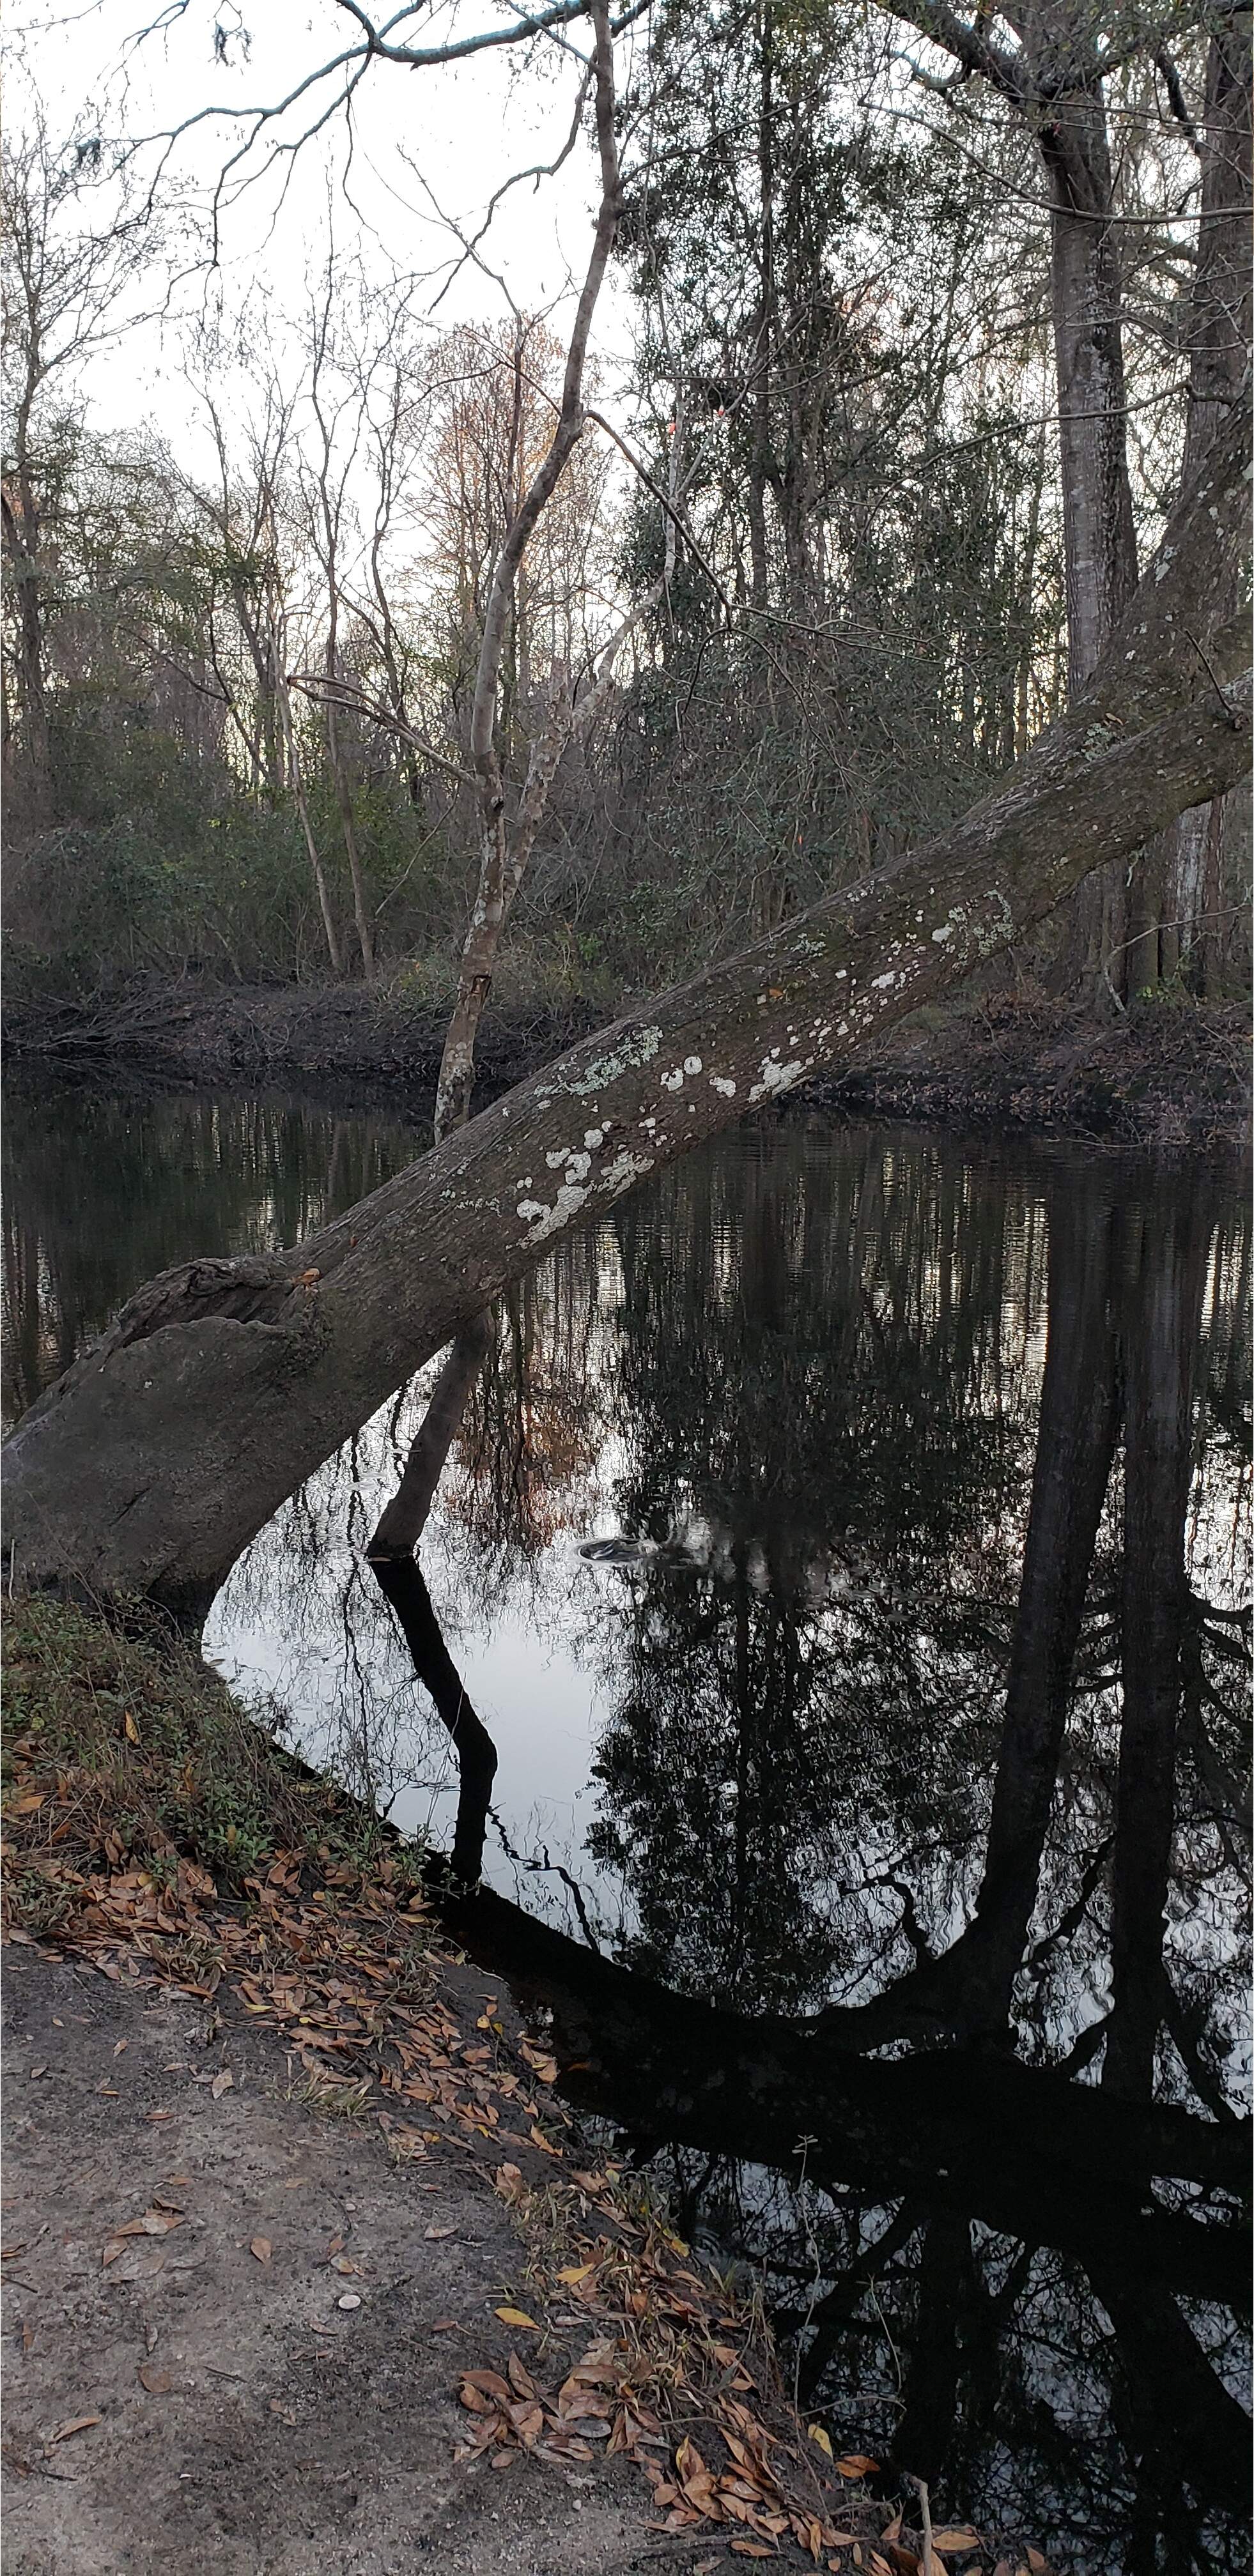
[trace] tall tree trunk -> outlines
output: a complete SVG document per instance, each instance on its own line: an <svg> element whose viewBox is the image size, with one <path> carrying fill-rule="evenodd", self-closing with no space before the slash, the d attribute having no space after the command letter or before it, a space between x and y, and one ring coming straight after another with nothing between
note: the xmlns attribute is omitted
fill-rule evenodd
<svg viewBox="0 0 1254 2576"><path fill-rule="evenodd" d="M332 972L337 979L343 974L343 958L325 873L311 821L300 754L292 721L290 699L281 658L276 644L274 654L276 700L287 767L316 890Z"/></svg>
<svg viewBox="0 0 1254 2576"><path fill-rule="evenodd" d="M497 1767L496 1746L472 1705L449 1654L418 1563L377 1555L372 1547L371 1561L375 1577L401 1628L418 1678L427 1688L455 1747L460 1787L455 1834L450 1860L454 1877L472 1886L480 1877L488 1804Z"/></svg>
<svg viewBox="0 0 1254 2576"><path fill-rule="evenodd" d="M1119 1398L1112 1270L1112 1218L1060 1187L1050 1201L1048 1335L1029 1519L984 1870L971 1929L938 1965L946 1994L957 1978L954 2012L965 2027L1005 2028L1034 1906L1053 1802L1086 1594L1117 1433Z"/></svg>
<svg viewBox="0 0 1254 2576"><path fill-rule="evenodd" d="M351 786L346 773L336 711L329 693L326 703L326 730L328 757L349 870L355 920L365 981L372 984L375 977L375 950L354 815ZM328 648L328 678L334 678L334 645Z"/></svg>
<svg viewBox="0 0 1254 2576"><path fill-rule="evenodd" d="M23 1580L84 1580L103 1593L144 1587L190 1605L202 1600L269 1514L389 1393L537 1260L566 1226L591 1220L643 1177L821 1067L846 1063L890 1025L954 985L1052 911L1093 867L1129 852L1186 806L1235 782L1248 762L1242 717L1250 680L1234 683L1247 643L1242 623L1205 638L1206 603L1245 521L1245 421L1237 418L1178 512L1094 682L1006 783L926 848L800 915L744 955L720 963L567 1054L294 1252L182 1265L138 1293L105 1338L40 1401L7 1446L8 1542ZM1203 635L1220 690L1182 666L1178 639L1186 628Z"/></svg>
<svg viewBox="0 0 1254 2576"><path fill-rule="evenodd" d="M1188 322L1189 385L1181 489L1195 477L1233 402L1241 399L1251 352L1251 280L1248 236L1252 180L1251 123L1251 20L1247 10L1213 29L1209 44L1197 262ZM1219 866L1223 830L1221 806L1192 809L1156 844L1155 863L1163 894L1160 957L1147 938L1132 962L1134 988L1178 971L1183 952L1194 987L1203 994L1216 986L1223 956L1222 893ZM1234 571L1226 604L1224 614L1235 608L1238 577Z"/></svg>
<svg viewBox="0 0 1254 2576"><path fill-rule="evenodd" d="M370 1543L369 1556L375 1564L408 1557L417 1549L428 1519L439 1480L494 1334L492 1320L486 1310L455 1337L411 1448L398 1487L382 1513Z"/></svg>
<svg viewBox="0 0 1254 2576"><path fill-rule="evenodd" d="M1127 457L1120 273L1112 211L1112 179L1104 102L1097 87L1064 102L1055 124L1042 127L1041 146L1051 194L1051 289L1058 400L1070 696L1081 694L1136 586L1136 543ZM1070 942L1071 967L1091 977L1105 965L1116 979L1125 971L1126 873L1118 866L1090 876L1077 895Z"/></svg>
<svg viewBox="0 0 1254 2576"><path fill-rule="evenodd" d="M1165 2000L1164 1934L1173 1842L1176 1729L1182 1689L1182 1638L1188 1598L1184 1551L1192 1452L1192 1403L1208 1237L1200 1239L1190 1202L1185 1198L1143 1221L1137 1266L1128 1297L1124 1547L1122 1578L1122 1710L1112 1885L1112 2007L1102 2084L1131 2098L1150 2098L1157 2036Z"/></svg>
<svg viewBox="0 0 1254 2576"><path fill-rule="evenodd" d="M15 481L17 506L14 510L7 493L3 498L3 525L17 605L17 691L21 717L23 780L29 822L37 828L48 821L51 808L51 752L44 665L43 603L41 594L40 515L29 471L20 461Z"/></svg>

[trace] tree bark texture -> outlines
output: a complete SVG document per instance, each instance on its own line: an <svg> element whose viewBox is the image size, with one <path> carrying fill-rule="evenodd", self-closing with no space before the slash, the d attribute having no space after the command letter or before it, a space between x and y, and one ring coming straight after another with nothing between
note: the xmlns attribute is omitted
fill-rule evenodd
<svg viewBox="0 0 1254 2576"><path fill-rule="evenodd" d="M149 1285L27 1416L7 1447L8 1543L18 1580L83 1582L101 1593L143 1589L192 1611L204 1605L242 1548L283 1500L387 1395L537 1260L568 1225L593 1219L648 1174L816 1072L865 1055L884 1029L945 992L1051 912L1093 868L1134 850L1187 806L1236 782L1247 766L1243 624L1206 636L1206 608L1242 538L1248 480L1245 420L1237 415L1172 524L1090 688L993 795L922 850L795 917L740 957L722 961L562 1056L298 1249L274 1256L183 1263ZM1204 640L1205 664L1186 638Z"/></svg>

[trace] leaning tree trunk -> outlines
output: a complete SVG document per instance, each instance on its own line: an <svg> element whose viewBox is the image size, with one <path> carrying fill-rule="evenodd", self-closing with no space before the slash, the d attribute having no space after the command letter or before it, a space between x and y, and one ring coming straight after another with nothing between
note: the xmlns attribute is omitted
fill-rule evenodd
<svg viewBox="0 0 1254 2576"><path fill-rule="evenodd" d="M602 1212L645 1176L819 1069L846 1064L894 1022L939 996L1050 913L1092 869L1133 851L1186 807L1235 783L1247 766L1243 623L1208 635L1206 611L1245 529L1247 425L1237 418L1178 513L1090 688L997 791L923 850L800 915L740 957L722 961L557 1060L298 1249L272 1257L184 1263L139 1292L104 1339L47 1392L7 1446L8 1541L19 1580L85 1582L98 1593L141 1588L191 1609L202 1605L264 1519L389 1393L536 1261L564 1228ZM1207 665L1180 644L1186 632L1204 639Z"/></svg>

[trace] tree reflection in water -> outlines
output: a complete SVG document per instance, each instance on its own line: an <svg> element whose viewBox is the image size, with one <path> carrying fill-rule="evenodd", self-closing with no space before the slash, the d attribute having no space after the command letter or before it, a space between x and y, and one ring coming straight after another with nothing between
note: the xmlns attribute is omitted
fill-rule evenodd
<svg viewBox="0 0 1254 2576"><path fill-rule="evenodd" d="M1044 1248L1025 1224L1014 1284L987 1198L941 1170L929 1191L876 1147L843 1206L780 1190L765 1157L746 1172L738 1231L675 1193L666 1226L629 1209L617 1232L624 1288L613 1386L626 1455L616 1499L630 1528L663 1540L681 1511L702 1537L699 1572L664 1563L620 1581L598 1648L614 1711L597 1748L602 1797L592 1848L630 1886L637 1926L610 1963L484 1890L449 1901L458 1937L547 2015L571 2096L613 2120L678 2191L684 2224L705 2224L766 2271L781 2331L799 2336L802 2396L976 2516L1034 2515L1063 2564L1143 2570L1243 2564L1249 2449L1237 2328L1247 2280L1240 1961L1245 1902L1239 1769L1247 1631L1222 1560L1249 1474L1234 1407L1245 1261L1204 1181L1160 1182L1146 1205L1063 1167L1044 1173L1048 1290L1034 1448L1025 1371L1007 1364L1005 1314ZM492 1550L536 1545L526 1343L518 1316L469 1438L463 1513Z"/></svg>
<svg viewBox="0 0 1254 2576"><path fill-rule="evenodd" d="M994 1152L883 1129L803 1129L734 1137L567 1244L515 1294L458 1441L418 1568L388 1569L386 1602L364 1553L423 1406L408 1390L290 1503L234 1571L209 1628L215 1652L278 1683L354 1787L419 1822L456 1740L463 1766L454 1856L468 1878L484 1849L495 1886L448 1897L458 1936L550 2018L570 2095L614 2124L698 2226L763 2270L782 2332L797 2337L801 2389L839 2438L926 2476L945 2510L1019 2524L1074 2570L1236 2569L1246 2563L1247 2423L1240 2405L1246 2136L1249 1221L1221 1181L1055 1151ZM121 1208L83 1251L57 1194L62 1167L89 1187L79 1140L10 1183L5 1252L13 1371L36 1378L113 1295L95 1276L105 1242L124 1293L153 1261L160 1179L141 1154L132 1195L145 1242L128 1248ZM177 1185L199 1203L230 1163L230 1230L259 1240L316 1180L327 1137L289 1142L260 1104L241 1129L210 1119ZM527 1844L522 1715L549 1691L585 1727L596 1817L578 1849ZM579 1542L618 1531L663 1550L622 1566L580 1564ZM395 1149L376 1134L343 1142L354 1186Z"/></svg>

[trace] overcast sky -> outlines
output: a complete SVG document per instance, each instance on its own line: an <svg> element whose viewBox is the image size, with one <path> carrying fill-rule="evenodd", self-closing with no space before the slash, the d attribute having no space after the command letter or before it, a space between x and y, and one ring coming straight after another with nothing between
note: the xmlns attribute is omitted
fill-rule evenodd
<svg viewBox="0 0 1254 2576"><path fill-rule="evenodd" d="M331 0L260 0L238 12L220 0L172 0L144 36L145 0L98 0L69 14L37 5L11 10L7 43L20 68L8 91L10 127L19 125L31 90L42 100L52 141L99 131L107 151L124 142L146 185L157 171L166 132L198 117L169 151L162 184L184 229L183 274L173 294L175 315L221 306L228 328L259 287L295 317L325 250L329 212L341 250L358 249L372 276L418 279L417 306L443 322L495 320L509 311L505 292L478 266L465 263L446 216L468 240L478 229L491 193L513 172L554 160L570 133L580 65L566 44L512 45L456 65L412 69L376 61L353 94L350 132L343 105L294 155L288 148L334 104L345 74L308 89L225 186L217 267L207 267L210 202L221 172L246 136L251 112L277 104L353 39L353 20ZM596 180L595 157L585 129L557 176L511 189L480 252L522 309L553 308L556 325L587 257ZM186 423L189 403L177 335L155 322L92 361L87 389L97 424L106 427L150 418L171 435ZM511 11L479 1L423 12L412 33L427 46L508 22ZM595 343L614 375L629 338L624 301L610 286L602 298ZM588 28L577 23L570 42L587 51ZM226 63L216 57L215 28L226 37ZM629 56L620 44L620 81Z"/></svg>

